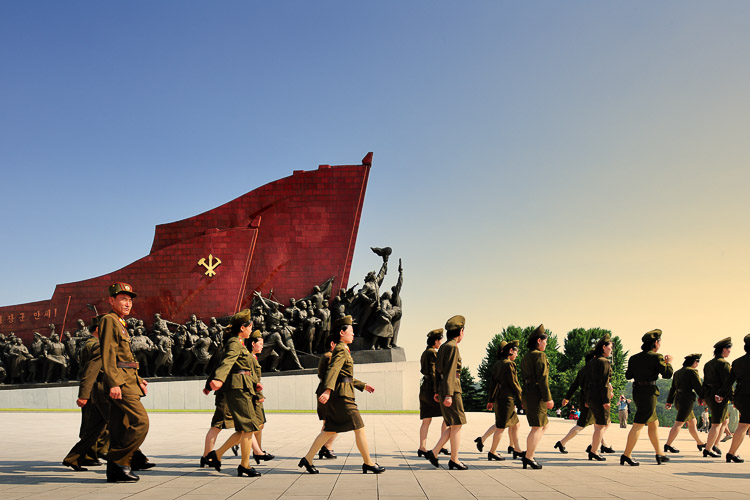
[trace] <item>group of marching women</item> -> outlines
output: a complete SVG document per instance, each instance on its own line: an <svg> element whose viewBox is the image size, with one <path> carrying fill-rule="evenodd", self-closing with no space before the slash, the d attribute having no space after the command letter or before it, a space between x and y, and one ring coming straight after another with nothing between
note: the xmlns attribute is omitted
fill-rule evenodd
<svg viewBox="0 0 750 500"><path fill-rule="evenodd" d="M220 472L222 456L231 448L236 456L238 444L241 455L241 462L237 469L237 476L257 477L262 474L249 464L251 451L256 464L276 458L261 448L261 437L265 419L261 378L261 368L256 356L263 348L262 332L253 329L251 311L243 310L232 317L230 329L225 335L223 346L212 358L204 394L214 391L216 399L216 408L205 442L204 454L200 459L200 467L211 466ZM321 358L318 368L320 383L317 390L319 419L323 421L323 428L298 466L313 475L319 472L313 463L316 452L319 458L334 459L332 444L339 432L354 431L356 444L363 458L362 472L380 474L386 470L371 459L363 422L354 399L354 389L375 392L373 387L353 377L353 361L348 346L353 340L354 335L351 315L335 320L326 343L330 350ZM232 427L236 430L221 447L213 449L220 430ZM249 339L249 348L245 343Z"/></svg>
<svg viewBox="0 0 750 500"><path fill-rule="evenodd" d="M642 428L646 426L657 464L670 461L667 453L680 453L672 444L685 423L703 457L718 458L723 455L717 444L728 424L728 401L732 400L741 416L725 461L743 463L737 452L750 426L750 354L745 354L730 365L726 359L732 350L731 337L715 343L713 359L705 364L703 381L697 370L701 354L686 355L682 368L674 372L671 364L672 356L659 354L662 332L657 329L643 334L641 351L629 359L626 378L633 381L633 399L637 409L619 465L639 466L632 456ZM547 411L554 407L548 381L549 369L545 353L548 338L541 324L527 339L528 352L520 362L523 379L519 381L515 362L518 354L519 341L501 342L497 352L498 360L490 370L488 410L494 410L495 422L485 433L474 440L480 453L491 436L493 438L486 458L490 461L504 460L497 450L503 432L508 429L509 440L508 453L522 461L523 468L539 469L543 466L535 460L534 454L548 424ZM420 391L420 446L417 453L439 468L439 453L450 454L449 469L465 470L469 467L458 459L461 429L466 420L462 405L460 380L461 360L457 345L463 338L464 317L454 316L445 325L447 341L442 344L443 330L434 330L427 334L427 347L421 358L422 385ZM616 453L605 441L605 434L610 422L610 409L613 396L611 382L612 370L609 358L613 347L609 335L598 340L562 401L564 407L579 388L583 405L580 417L568 434L553 446L561 453L567 454L566 443L585 427L594 423L592 441L586 450L589 460L605 461L604 453ZM655 381L660 377L668 379L674 376L665 408L676 407L677 416L666 443L660 449L656 408L659 391ZM699 438L693 408L696 399L709 408L712 426L705 443ZM519 421L516 411L516 399L521 401L530 427L525 450L521 450L519 439ZM440 416L444 418L441 436L433 449L427 449L426 440L431 418ZM744 337L745 352L750 353L750 334ZM450 440L450 452L442 447Z"/></svg>

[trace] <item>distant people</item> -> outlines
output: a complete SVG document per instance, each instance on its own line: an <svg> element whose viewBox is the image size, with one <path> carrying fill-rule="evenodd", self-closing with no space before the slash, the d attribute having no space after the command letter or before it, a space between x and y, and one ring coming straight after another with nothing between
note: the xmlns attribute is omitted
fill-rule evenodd
<svg viewBox="0 0 750 500"><path fill-rule="evenodd" d="M621 394L618 403L618 417L620 425L620 428L627 428L627 424L629 409L629 404L632 400L627 399L624 394Z"/></svg>

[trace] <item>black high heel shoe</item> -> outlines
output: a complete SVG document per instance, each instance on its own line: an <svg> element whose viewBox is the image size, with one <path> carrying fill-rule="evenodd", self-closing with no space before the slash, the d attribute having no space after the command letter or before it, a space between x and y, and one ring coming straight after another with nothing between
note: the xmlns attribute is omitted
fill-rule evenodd
<svg viewBox="0 0 750 500"><path fill-rule="evenodd" d="M703 451L701 450L705 449L706 445L705 443L703 444L697 444L697 447L699 451Z"/></svg>
<svg viewBox="0 0 750 500"><path fill-rule="evenodd" d="M203 457L200 457L200 467L203 468L207 465L208 465L208 462L205 456L201 456Z"/></svg>
<svg viewBox="0 0 750 500"><path fill-rule="evenodd" d="M657 455L659 454L655 455L657 463L657 465L660 465L665 462L669 462L670 460L670 458L668 456L664 455Z"/></svg>
<svg viewBox="0 0 750 500"><path fill-rule="evenodd" d="M439 462L432 451L433 450L427 450L429 451L425 452L424 456L434 467L438 468L439 466Z"/></svg>
<svg viewBox="0 0 750 500"><path fill-rule="evenodd" d="M276 457L275 456L264 451L264 455L259 455L253 454L253 458L255 459L256 463L257 464L258 464L262 461L267 461L272 460Z"/></svg>
<svg viewBox="0 0 750 500"><path fill-rule="evenodd" d="M510 446L509 444L508 449L508 454L510 454L514 452L514 450L513 446Z"/></svg>
<svg viewBox="0 0 750 500"><path fill-rule="evenodd" d="M488 452L488 461L503 461L506 459L503 457L498 455L491 452Z"/></svg>
<svg viewBox="0 0 750 500"><path fill-rule="evenodd" d="M665 443L663 447L665 454L666 452L675 453L679 453L679 450L675 448L670 445L666 444Z"/></svg>
<svg viewBox="0 0 750 500"><path fill-rule="evenodd" d="M719 458L721 455L713 451L706 448L704 448L703 451L703 457Z"/></svg>
<svg viewBox="0 0 750 500"><path fill-rule="evenodd" d="M561 454L567 454L568 452L565 447L566 446L562 445L561 441L557 441L554 446L554 448L559 450Z"/></svg>
<svg viewBox="0 0 750 500"><path fill-rule="evenodd" d="M449 470L454 470L452 469L461 470L467 470L468 466L462 463L458 463L454 462L451 460L449 460Z"/></svg>
<svg viewBox="0 0 750 500"><path fill-rule="evenodd" d="M209 466L214 467L217 471L221 471L221 461L219 461L215 450L211 450L206 456L205 459L205 463Z"/></svg>
<svg viewBox="0 0 750 500"><path fill-rule="evenodd" d="M420 449L418 449L417 452L418 457L425 457L427 452Z"/></svg>
<svg viewBox="0 0 750 500"><path fill-rule="evenodd" d="M526 469L528 465L531 469L541 469L542 465L538 463L533 459L529 459L524 456L523 458L522 456L523 469Z"/></svg>
<svg viewBox="0 0 750 500"><path fill-rule="evenodd" d="M607 459L606 458L593 452L588 452L588 459L589 461L593 460L600 461L604 461Z"/></svg>
<svg viewBox="0 0 750 500"><path fill-rule="evenodd" d="M603 453L607 453L612 454L610 453L615 453L615 451L613 448L603 445L601 445L600 448L600 452Z"/></svg>
<svg viewBox="0 0 750 500"><path fill-rule="evenodd" d="M231 448L231 450L236 458L237 455L238 456L239 449L239 445L233 445Z"/></svg>
<svg viewBox="0 0 750 500"><path fill-rule="evenodd" d="M474 441L479 452L482 452L483 450L483 444L482 439L481 437L477 437Z"/></svg>
<svg viewBox="0 0 750 500"><path fill-rule="evenodd" d="M722 452L718 447L716 445L712 447L712 451L720 456L721 456Z"/></svg>
<svg viewBox="0 0 750 500"><path fill-rule="evenodd" d="M238 477L242 477L243 473L249 477L257 477L261 476L261 473L257 472L253 467L247 468L246 468L241 465L239 465L237 469L237 473Z"/></svg>
<svg viewBox="0 0 750 500"><path fill-rule="evenodd" d="M373 472L375 474L379 474L383 473L386 469L383 467L379 466L379 464L375 463L375 464L371 466L372 465L363 464L362 466L362 470L363 474L366 474L369 470L369 472Z"/></svg>
<svg viewBox="0 0 750 500"><path fill-rule="evenodd" d="M338 457L334 454L324 445L323 445L319 451L318 454L319 459L335 459Z"/></svg>
<svg viewBox="0 0 750 500"><path fill-rule="evenodd" d="M737 455L733 455L727 452L726 457L726 462L728 463L733 462L738 463L742 463L745 461Z"/></svg>
<svg viewBox="0 0 750 500"><path fill-rule="evenodd" d="M450 451L445 448L441 448L439 452L439 454L446 455L450 455Z"/></svg>
<svg viewBox="0 0 750 500"><path fill-rule="evenodd" d="M631 458L626 456L623 453L620 458L620 465L624 465L626 463L631 466L638 466L641 464Z"/></svg>
<svg viewBox="0 0 750 500"><path fill-rule="evenodd" d="M320 472L319 471L315 466L311 464L307 461L306 457L304 457L298 462L298 467L305 467L307 473L312 474L317 474Z"/></svg>
<svg viewBox="0 0 750 500"><path fill-rule="evenodd" d="M517 452L515 449L511 448L513 457L513 459L515 459L519 458L524 459L526 455L526 451L523 451Z"/></svg>

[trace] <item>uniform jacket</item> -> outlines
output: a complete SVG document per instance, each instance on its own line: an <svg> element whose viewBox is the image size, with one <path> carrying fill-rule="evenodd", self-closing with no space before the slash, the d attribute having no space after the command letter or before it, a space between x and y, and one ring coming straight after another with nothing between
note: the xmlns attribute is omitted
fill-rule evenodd
<svg viewBox="0 0 750 500"><path fill-rule="evenodd" d="M130 337L127 331L125 322L114 312L110 312L102 317L99 324L102 367L106 390L119 386L124 394L132 394L144 395L140 385L141 381L136 368L121 368L117 366L117 362L125 362L134 363L135 359L130 347Z"/></svg>
<svg viewBox="0 0 750 500"><path fill-rule="evenodd" d="M534 350L527 353L522 360L521 367L524 380L523 386L525 391L533 390L538 391L542 401L548 401L552 400L548 379L549 375L549 365L545 353L538 350Z"/></svg>
<svg viewBox="0 0 750 500"><path fill-rule="evenodd" d="M676 399L694 401L696 397L703 398L703 390L700 376L697 370L691 367L682 367L673 374L673 382L667 397L667 404L673 404Z"/></svg>
<svg viewBox="0 0 750 500"><path fill-rule="evenodd" d="M704 397L708 398L720 393L730 377L731 368L729 362L722 357L716 357L704 364L704 374L703 387ZM731 399L732 394L730 383L730 388L723 396Z"/></svg>
<svg viewBox="0 0 750 500"><path fill-rule="evenodd" d="M427 391L434 394L436 372L435 371L435 366L437 358L437 350L432 347L427 347L420 357L420 372L423 376L422 386Z"/></svg>
<svg viewBox="0 0 750 500"><path fill-rule="evenodd" d="M441 345L436 358L435 369L436 373L435 382L435 392L439 394L441 399L447 396L451 396L456 393L462 393L460 378L460 372L462 367L460 355L456 339L454 338Z"/></svg>
<svg viewBox="0 0 750 500"><path fill-rule="evenodd" d="M325 379L324 390L329 389L334 393L340 396L350 398L354 398L354 388L362 391L365 387L365 383L353 378L353 369L354 363L346 343L339 342L332 352L331 359ZM344 380L345 379L351 379L351 382Z"/></svg>
<svg viewBox="0 0 750 500"><path fill-rule="evenodd" d="M626 373L626 379L634 379L636 383L641 382L654 382L658 379L659 375L666 379L671 378L673 374L673 369L671 364L665 362L662 355L653 351L642 351L630 357ZM653 385L654 394L659 395L658 386Z"/></svg>
<svg viewBox="0 0 750 500"><path fill-rule="evenodd" d="M102 368L102 360L100 344L97 337L92 336L82 346L80 357L81 374L79 388L78 398L87 400L91 399L95 384L101 384L101 379L100 375Z"/></svg>
<svg viewBox="0 0 750 500"><path fill-rule="evenodd" d="M332 352L328 351L322 356L319 361L317 374L319 379L319 384L316 390L315 395L320 396L325 390L325 381L328 370L332 356Z"/></svg>
<svg viewBox="0 0 750 500"><path fill-rule="evenodd" d="M724 398L727 394L732 394L732 386L735 381L737 384L733 394L739 396L750 397L750 354L746 354L732 361L730 375L728 379L722 387L721 392Z"/></svg>
<svg viewBox="0 0 750 500"><path fill-rule="evenodd" d="M586 364L579 369L576 376L565 395L563 399L571 400L576 391L579 389L581 390L581 401L586 401Z"/></svg>
<svg viewBox="0 0 750 500"><path fill-rule="evenodd" d="M260 382L260 368L259 364L253 355L245 346L243 340L236 336L231 336L225 344L224 356L215 371L214 378L225 383L229 382L231 389L243 390L253 395L263 397L256 389L256 385ZM241 371L246 373L235 373Z"/></svg>
<svg viewBox="0 0 750 500"><path fill-rule="evenodd" d="M522 390L518 382L515 362L505 358L497 361L491 368L490 384L488 393L490 402L495 402L512 397L520 401L522 397Z"/></svg>
<svg viewBox="0 0 750 500"><path fill-rule="evenodd" d="M610 381L612 373L611 361L603 356L596 356L588 362L584 368L586 371L586 401L598 404L606 404L610 402L611 398L611 390Z"/></svg>

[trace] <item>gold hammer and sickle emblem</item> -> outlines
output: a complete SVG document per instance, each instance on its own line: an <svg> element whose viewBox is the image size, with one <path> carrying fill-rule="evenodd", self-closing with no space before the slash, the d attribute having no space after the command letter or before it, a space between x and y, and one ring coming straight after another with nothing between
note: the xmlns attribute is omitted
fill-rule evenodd
<svg viewBox="0 0 750 500"><path fill-rule="evenodd" d="M221 264L221 260L217 257L214 263L214 258L212 254L209 254L208 263L204 257L200 259L197 264L204 267L208 270L204 274L210 277L216 275L215 269Z"/></svg>

